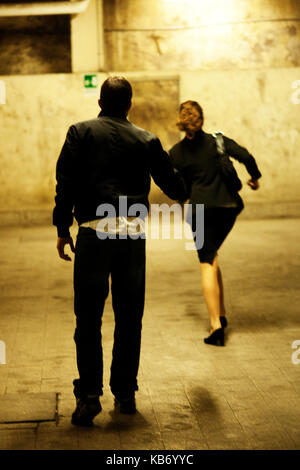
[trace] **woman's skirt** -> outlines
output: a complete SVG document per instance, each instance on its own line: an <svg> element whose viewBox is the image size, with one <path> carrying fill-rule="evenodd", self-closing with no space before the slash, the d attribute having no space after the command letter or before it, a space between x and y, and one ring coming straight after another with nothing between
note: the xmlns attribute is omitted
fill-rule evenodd
<svg viewBox="0 0 300 470"><path fill-rule="evenodd" d="M198 256L201 263L207 263L212 264L215 257L219 249L232 228L239 212L238 208L216 207L204 209L204 239L203 246L199 249L197 249ZM193 219L192 231L194 226L194 221Z"/></svg>

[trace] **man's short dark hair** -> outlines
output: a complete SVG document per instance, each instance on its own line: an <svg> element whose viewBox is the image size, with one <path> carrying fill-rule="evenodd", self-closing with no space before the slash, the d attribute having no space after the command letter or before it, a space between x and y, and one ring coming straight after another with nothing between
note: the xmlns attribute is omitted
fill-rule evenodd
<svg viewBox="0 0 300 470"><path fill-rule="evenodd" d="M100 97L101 107L103 111L111 114L120 115L125 114L128 110L131 101L132 95L132 88L130 83L123 77L114 76L116 77L110 77L104 81L101 88Z"/></svg>

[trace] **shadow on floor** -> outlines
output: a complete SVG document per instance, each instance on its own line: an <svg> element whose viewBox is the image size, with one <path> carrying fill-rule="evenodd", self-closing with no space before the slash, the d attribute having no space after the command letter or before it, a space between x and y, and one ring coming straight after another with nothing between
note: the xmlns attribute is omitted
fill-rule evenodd
<svg viewBox="0 0 300 470"><path fill-rule="evenodd" d="M150 426L149 422L145 419L143 415L138 411L134 414L130 415L126 415L119 413L112 409L109 413L111 421L105 425L105 430L110 431L116 431L137 429L144 428Z"/></svg>
<svg viewBox="0 0 300 470"><path fill-rule="evenodd" d="M188 394L190 403L193 410L200 412L209 412L212 417L216 418L219 413L219 408L217 403L215 399L212 395L206 388L200 387L194 387L189 390Z"/></svg>

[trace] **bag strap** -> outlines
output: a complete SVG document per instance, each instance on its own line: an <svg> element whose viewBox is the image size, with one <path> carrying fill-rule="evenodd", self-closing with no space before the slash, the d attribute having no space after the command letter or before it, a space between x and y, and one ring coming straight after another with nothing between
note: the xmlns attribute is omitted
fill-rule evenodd
<svg viewBox="0 0 300 470"><path fill-rule="evenodd" d="M217 149L218 153L222 155L226 154L225 146L223 137L223 133L220 131L215 133L214 132L213 137L214 137L216 141Z"/></svg>

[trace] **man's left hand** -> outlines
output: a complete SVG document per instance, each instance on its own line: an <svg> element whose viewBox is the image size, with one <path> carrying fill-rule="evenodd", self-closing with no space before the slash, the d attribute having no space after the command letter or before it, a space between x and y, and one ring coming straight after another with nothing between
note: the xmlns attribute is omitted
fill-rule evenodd
<svg viewBox="0 0 300 470"><path fill-rule="evenodd" d="M71 261L71 257L64 252L64 249L66 245L70 245L72 252L75 252L75 250L72 237L70 236L68 237L58 237L57 244L57 248L60 259L61 258L67 261Z"/></svg>

